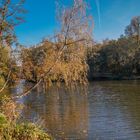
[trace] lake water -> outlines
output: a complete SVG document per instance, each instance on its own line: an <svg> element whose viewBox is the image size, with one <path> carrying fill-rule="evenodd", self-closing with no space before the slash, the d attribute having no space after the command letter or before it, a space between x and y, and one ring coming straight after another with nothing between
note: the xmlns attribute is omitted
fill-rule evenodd
<svg viewBox="0 0 140 140"><path fill-rule="evenodd" d="M24 104L24 108L21 111L22 119L29 121L35 122L43 127L58 140L120 140L140 140L140 81L102 81L96 82L89 83L88 88L77 87L77 88L71 90L67 89L63 86L60 88L53 86L50 90L45 91L41 85L29 95L18 101L22 102ZM21 87L16 90L22 90L22 85Z"/></svg>

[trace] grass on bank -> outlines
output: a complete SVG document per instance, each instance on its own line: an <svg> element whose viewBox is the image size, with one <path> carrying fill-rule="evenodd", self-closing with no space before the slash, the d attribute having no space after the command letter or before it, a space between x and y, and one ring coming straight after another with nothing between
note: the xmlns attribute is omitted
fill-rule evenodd
<svg viewBox="0 0 140 140"><path fill-rule="evenodd" d="M17 123L16 120L17 118L15 116L16 113L14 113L15 109L15 107L14 102L7 98L8 97L2 97L4 98L0 98L0 140L50 140L54 139L50 136L39 127L32 123ZM12 111L11 110L13 111L9 114L8 112ZM9 107L9 111L8 109Z"/></svg>

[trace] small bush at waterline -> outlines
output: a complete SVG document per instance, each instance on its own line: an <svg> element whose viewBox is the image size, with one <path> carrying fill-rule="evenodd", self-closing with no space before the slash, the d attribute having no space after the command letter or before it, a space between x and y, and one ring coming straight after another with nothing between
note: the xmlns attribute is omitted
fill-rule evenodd
<svg viewBox="0 0 140 140"><path fill-rule="evenodd" d="M26 123L18 124L10 122L6 119L5 115L1 114L0 115L0 140L52 140L52 138L46 133L35 125L36 124L30 123Z"/></svg>

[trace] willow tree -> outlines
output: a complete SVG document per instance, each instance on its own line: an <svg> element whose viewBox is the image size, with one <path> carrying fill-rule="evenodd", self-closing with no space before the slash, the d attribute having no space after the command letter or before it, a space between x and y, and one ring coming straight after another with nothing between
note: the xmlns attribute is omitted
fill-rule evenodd
<svg viewBox="0 0 140 140"><path fill-rule="evenodd" d="M88 67L86 63L86 49L92 42L92 38L93 22L92 17L88 14L87 9L88 8L86 3L82 0L74 0L72 6L64 8L64 7L59 4L57 6L58 22L59 20L60 29L56 35L50 39L46 40L43 41L39 46L27 49L23 49L22 52L22 67L24 76L28 75L28 77L33 78L35 77L37 84L26 92L24 95L26 95L31 90L35 88L42 81L49 84L49 85L54 81L58 83L62 82L63 81L66 85L73 84L79 82L83 84L87 83L87 73ZM27 70L28 65L32 66L26 60L30 60L31 64L33 64L34 70L32 68ZM29 51L28 53L24 52ZM29 75L32 74L32 76Z"/></svg>
<svg viewBox="0 0 140 140"><path fill-rule="evenodd" d="M88 8L86 3L82 0L74 0L72 6L70 7L63 8L63 6L59 5L58 4L57 11L58 15L57 17L61 27L60 31L55 37L55 42L53 45L55 50L55 54L52 56L56 57L54 59L54 61L58 60L54 67L51 71L49 75L53 77L55 81L64 81L66 85L77 82L84 83L88 82L87 81L87 71L88 67L86 63L86 49L92 42L92 38L93 22L92 17L88 14L87 9ZM49 78L47 75L46 79L49 80ZM47 63L46 66L48 66Z"/></svg>

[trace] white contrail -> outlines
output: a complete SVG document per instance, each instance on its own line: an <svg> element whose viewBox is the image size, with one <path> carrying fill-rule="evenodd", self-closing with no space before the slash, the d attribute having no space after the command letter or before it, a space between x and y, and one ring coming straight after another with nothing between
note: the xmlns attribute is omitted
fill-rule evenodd
<svg viewBox="0 0 140 140"><path fill-rule="evenodd" d="M98 16L99 27L101 28L101 15L100 4L100 0L95 0L97 8Z"/></svg>

